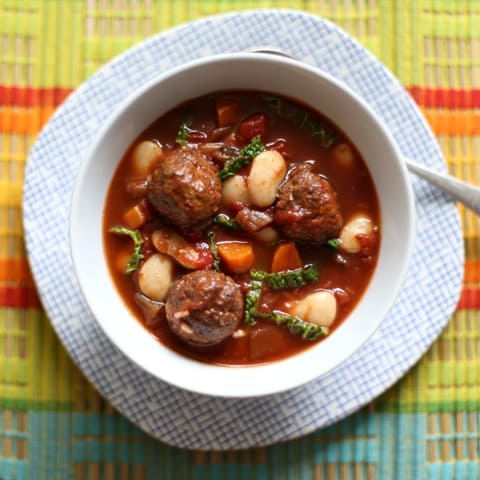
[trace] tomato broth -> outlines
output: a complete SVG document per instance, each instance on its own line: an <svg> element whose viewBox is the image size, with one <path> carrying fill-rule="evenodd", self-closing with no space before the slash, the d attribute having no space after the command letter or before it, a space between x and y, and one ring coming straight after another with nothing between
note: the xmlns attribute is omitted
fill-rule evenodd
<svg viewBox="0 0 480 480"><path fill-rule="evenodd" d="M121 160L111 182L104 209L103 240L107 264L118 293L136 318L165 346L181 354L204 362L234 366L258 364L276 361L296 354L321 341L341 324L360 300L370 281L377 263L381 234L381 220L379 204L373 181L364 160L347 136L324 116L293 100L269 93L246 91L217 92L189 101L159 117L137 138ZM328 181L334 191L342 220L336 236L320 241L290 237L275 221L278 213L278 194L271 205L261 207L240 201L231 204L219 203L214 214L200 224L178 227L156 209L147 193L155 169L168 155L177 150L200 151L220 174L255 138L265 151L279 151L286 165L286 171L278 189L282 188L299 166L308 165L308 171ZM140 289L138 278L142 266L157 250L152 238L153 232L164 226L208 259L198 265L198 270L215 270L215 249L228 243L247 244L254 259L247 271L236 273L221 258L217 269L234 280L245 301L252 284L252 271L271 273L273 259L280 244L289 244L301 261L285 271L300 269L313 265L319 277L298 287L275 289L263 282L252 325L246 324L244 314L232 334L216 344L197 344L180 337L172 329L166 318L165 303L169 299L153 300ZM313 293L323 291L333 294L336 304L334 318L321 336L312 340L304 338L293 328L278 324L260 313L271 312L292 316L293 306ZM360 247L356 252L349 251L341 237L348 222L357 216L368 219L369 231L360 230L354 236ZM132 239L127 235L115 235L110 229L122 226L139 234L141 241L139 263L133 271L125 273L126 264L132 256ZM247 222L247 228L226 226L216 220L235 221L243 208L250 220L256 220L257 216L268 223L257 231ZM139 169L135 150L143 142L150 142L147 146L155 151L154 158ZM174 255L173 282L193 270L177 262ZM248 184L252 163L247 163L233 173ZM292 209L292 223L297 222L298 209ZM162 253L168 256L173 249L168 245ZM221 180L223 190L228 180ZM299 319L309 324L309 318Z"/></svg>

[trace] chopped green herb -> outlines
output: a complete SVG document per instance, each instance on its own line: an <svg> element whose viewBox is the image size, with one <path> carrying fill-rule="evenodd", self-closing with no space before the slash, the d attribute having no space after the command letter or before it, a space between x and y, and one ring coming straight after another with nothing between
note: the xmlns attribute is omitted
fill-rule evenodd
<svg viewBox="0 0 480 480"><path fill-rule="evenodd" d="M234 229L232 230L239 228L239 224L236 221L225 214L219 214L214 217L213 222L218 225L221 226L225 227L229 229Z"/></svg>
<svg viewBox="0 0 480 480"><path fill-rule="evenodd" d="M297 334L306 340L315 340L321 337L328 335L330 329L308 322L306 322L298 317L279 311L271 311L273 312L263 313L257 312L258 317L272 321L280 326L286 326L292 334Z"/></svg>
<svg viewBox="0 0 480 480"><path fill-rule="evenodd" d="M298 288L310 283L314 282L318 279L319 275L318 269L313 265L308 265L299 269L280 271L282 272L269 273L265 275L265 280L269 287L273 289Z"/></svg>
<svg viewBox="0 0 480 480"><path fill-rule="evenodd" d="M137 230L133 230L126 227L117 226L110 229L109 232L116 234L125 235L129 236L133 240L134 244L133 252L126 266L125 271L126 274L130 274L137 269L141 260L145 257L141 251L141 246L143 242L143 239L140 232Z"/></svg>
<svg viewBox="0 0 480 480"><path fill-rule="evenodd" d="M264 95L262 98L263 102L272 110L278 115L280 115L281 111L282 101L280 98L274 96Z"/></svg>
<svg viewBox="0 0 480 480"><path fill-rule="evenodd" d="M238 171L247 166L248 166L257 155L265 150L265 147L262 142L260 136L257 136L252 139L250 143L243 148L236 157L226 163L224 167L218 174L219 177L222 181L226 179L235 175Z"/></svg>
<svg viewBox="0 0 480 480"><path fill-rule="evenodd" d="M260 271L252 270L250 273L249 289L246 295L245 302L245 324L251 326L255 325L255 316L257 313L259 301L263 284L263 280L265 276L265 273Z"/></svg>
<svg viewBox="0 0 480 480"><path fill-rule="evenodd" d="M180 125L176 136L175 143L181 146L183 146L187 143L189 136L190 132L190 128L192 124L192 119L191 117L187 117Z"/></svg>
<svg viewBox="0 0 480 480"><path fill-rule="evenodd" d="M217 246L215 240L215 233L213 230L209 230L207 233L209 249L213 257L212 269L215 271L219 271L220 269L220 258L218 254L218 251Z"/></svg>
<svg viewBox="0 0 480 480"><path fill-rule="evenodd" d="M310 131L313 136L317 136L321 138L322 145L326 148L330 147L335 141L336 137L331 131L327 130L325 126L316 121L312 120L308 122L308 127Z"/></svg>
<svg viewBox="0 0 480 480"><path fill-rule="evenodd" d="M332 248L336 250L338 250L341 244L341 243L340 239L336 238L332 238L327 241L327 245Z"/></svg>

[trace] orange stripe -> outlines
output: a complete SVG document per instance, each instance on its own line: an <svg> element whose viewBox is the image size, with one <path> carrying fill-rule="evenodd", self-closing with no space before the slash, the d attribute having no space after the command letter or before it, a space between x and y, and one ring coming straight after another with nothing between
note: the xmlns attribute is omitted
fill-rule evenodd
<svg viewBox="0 0 480 480"><path fill-rule="evenodd" d="M55 107L14 107L4 106L0 108L0 131L7 133L29 134L33 135L37 134L55 111ZM455 111L424 109L423 113L435 134L442 135L476 135L480 134L480 113L472 110Z"/></svg>
<svg viewBox="0 0 480 480"><path fill-rule="evenodd" d="M54 107L31 108L13 107L0 107L0 131L7 133L30 134L35 135L40 131L44 124L48 121L55 109Z"/></svg>
<svg viewBox="0 0 480 480"><path fill-rule="evenodd" d="M27 260L22 258L0 258L0 282L25 282L31 285L34 283L32 275Z"/></svg>
<svg viewBox="0 0 480 480"><path fill-rule="evenodd" d="M433 131L438 135L473 135L480 134L480 113L467 110L463 111L449 111L427 110L422 110Z"/></svg>
<svg viewBox="0 0 480 480"><path fill-rule="evenodd" d="M480 283L480 260L465 260L464 277L464 283Z"/></svg>

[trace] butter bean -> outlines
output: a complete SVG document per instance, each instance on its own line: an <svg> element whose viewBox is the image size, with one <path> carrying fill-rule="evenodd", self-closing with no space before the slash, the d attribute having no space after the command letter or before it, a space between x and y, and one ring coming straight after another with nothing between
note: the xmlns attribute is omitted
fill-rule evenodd
<svg viewBox="0 0 480 480"><path fill-rule="evenodd" d="M247 188L249 197L254 205L262 208L267 207L273 204L275 200L278 187L284 178L286 173L286 163L284 158L279 152L267 150L259 154L253 159L250 172L247 178Z"/></svg>
<svg viewBox="0 0 480 480"><path fill-rule="evenodd" d="M222 187L222 200L223 204L227 206L231 206L238 202L248 205L250 204L249 196L245 179L242 175L234 175L223 182Z"/></svg>
<svg viewBox="0 0 480 480"><path fill-rule="evenodd" d="M163 149L159 144L151 140L145 140L136 145L131 155L135 173L141 176L145 176L149 174L156 162L163 157Z"/></svg>
<svg viewBox="0 0 480 480"><path fill-rule="evenodd" d="M335 297L330 291L319 291L308 295L304 298L296 303L291 309L291 313L297 316L303 320L321 326L327 327L331 326L335 319L337 311L337 302Z"/></svg>
<svg viewBox="0 0 480 480"><path fill-rule="evenodd" d="M143 294L152 300L157 301L164 301L166 297L174 278L174 261L168 256L160 253L156 253L149 257L144 263L138 272L138 284L140 289Z"/></svg>
<svg viewBox="0 0 480 480"><path fill-rule="evenodd" d="M367 235L372 233L373 229L373 222L368 216L361 214L350 219L343 227L340 234L340 250L349 253L357 253L362 249L357 237L359 235Z"/></svg>
<svg viewBox="0 0 480 480"><path fill-rule="evenodd" d="M341 166L350 168L353 167L355 158L354 157L354 153L352 149L349 144L345 143L341 143L332 148L332 154L334 158Z"/></svg>

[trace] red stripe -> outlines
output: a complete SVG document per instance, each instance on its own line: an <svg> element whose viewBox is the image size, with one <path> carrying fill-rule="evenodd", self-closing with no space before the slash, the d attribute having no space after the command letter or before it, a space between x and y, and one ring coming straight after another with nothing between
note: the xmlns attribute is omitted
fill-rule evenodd
<svg viewBox="0 0 480 480"><path fill-rule="evenodd" d="M416 86L406 88L418 104L423 107L428 108L467 109L480 108L480 89L429 88ZM10 86L4 86L0 85L0 106L7 106L29 107L36 106L59 106L74 89L61 87L45 88L41 88Z"/></svg>
<svg viewBox="0 0 480 480"><path fill-rule="evenodd" d="M50 88L36 88L28 87L6 86L0 85L0 106L34 107L37 106L59 106L72 91L72 89L58 87Z"/></svg>
<svg viewBox="0 0 480 480"><path fill-rule="evenodd" d="M451 88L447 89L437 88L427 88L414 86L407 89L412 96L419 105L426 108L466 109L480 108L480 89L457 89Z"/></svg>
<svg viewBox="0 0 480 480"><path fill-rule="evenodd" d="M32 286L4 286L0 285L0 307L30 308L39 308L41 305L36 289Z"/></svg>
<svg viewBox="0 0 480 480"><path fill-rule="evenodd" d="M480 288L464 287L462 291L457 307L458 310L476 310L480 309Z"/></svg>

